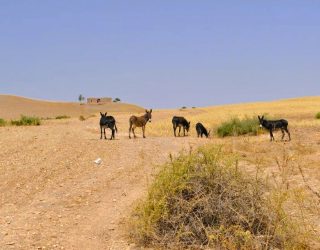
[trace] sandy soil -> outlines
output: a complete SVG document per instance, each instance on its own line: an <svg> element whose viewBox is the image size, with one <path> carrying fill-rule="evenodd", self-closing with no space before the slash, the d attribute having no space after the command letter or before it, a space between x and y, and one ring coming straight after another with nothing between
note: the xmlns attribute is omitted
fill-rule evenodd
<svg viewBox="0 0 320 250"><path fill-rule="evenodd" d="M143 196L156 170L156 166L168 160L168 154L200 145L207 141L189 137L176 139L170 138L153 138L129 140L127 130L127 115L117 115L119 131L115 141L100 140L100 135L98 127L98 118L92 118L83 122L75 119L60 121L46 121L44 125L37 127L8 127L0 128L0 190L1 194L0 215L0 249L123 249L129 246L125 236L125 222L131 212L136 201ZM93 161L100 157L103 162L98 166Z"/></svg>
<svg viewBox="0 0 320 250"><path fill-rule="evenodd" d="M141 131L137 130L139 138L134 140L128 140L128 119L131 113L115 113L119 131L115 141L100 140L99 119L98 115L82 122L76 118L61 120L47 120L39 127L0 127L0 249L134 249L127 237L127 222L137 201L143 198L159 166L169 159L169 154L176 154L183 149L189 150L209 142L225 145L242 156L241 166L250 172L256 163L262 161L270 173L281 174L275 160L286 163L284 167L290 169L290 187L299 186L306 190L306 185L297 169L298 165L303 168L307 184L314 190L319 192L320 186L319 160L320 156L320 132L318 123L313 122L312 111L304 118L300 118L301 124L291 127L292 142L279 142L280 133L276 133L277 142L270 143L268 133L255 137L235 137L220 139L214 137L210 140L196 138L193 130L190 137L178 138L169 135L172 131L168 119L179 111L171 110L167 111L153 111L153 124L148 124L146 132L147 138L141 139ZM205 110L197 109L180 112L189 116L200 115L198 119L219 120L213 116L217 113L207 114ZM320 233L320 217L309 216L318 226L315 230ZM100 157L102 162L99 166L93 162ZM285 162L287 155L290 160L288 164Z"/></svg>

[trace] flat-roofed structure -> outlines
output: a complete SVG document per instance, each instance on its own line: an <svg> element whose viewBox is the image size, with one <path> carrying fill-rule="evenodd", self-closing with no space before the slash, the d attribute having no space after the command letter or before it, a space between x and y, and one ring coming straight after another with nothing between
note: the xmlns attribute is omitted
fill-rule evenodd
<svg viewBox="0 0 320 250"><path fill-rule="evenodd" d="M110 103L112 102L112 98L108 97L97 98L95 97L89 97L91 98L87 98L87 104L101 104Z"/></svg>

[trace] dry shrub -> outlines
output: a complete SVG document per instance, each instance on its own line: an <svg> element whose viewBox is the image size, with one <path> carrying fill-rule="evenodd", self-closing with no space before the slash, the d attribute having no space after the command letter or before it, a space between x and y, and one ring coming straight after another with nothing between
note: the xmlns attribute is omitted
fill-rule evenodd
<svg viewBox="0 0 320 250"><path fill-rule="evenodd" d="M147 199L139 204L135 212L132 236L138 243L144 246L152 246L158 248L190 248L197 249L202 248L237 249L307 249L306 236L301 237L299 226L285 211L284 207L289 195L281 190L274 190L267 180L258 173L253 177L239 170L237 155L227 152L220 146L212 146L208 145L199 149L195 152L181 155L164 166L157 176L149 191Z"/></svg>
<svg viewBox="0 0 320 250"><path fill-rule="evenodd" d="M58 115L60 116L56 116L55 119L68 119L72 117L65 115Z"/></svg>
<svg viewBox="0 0 320 250"><path fill-rule="evenodd" d="M87 119L82 115L80 115L79 118L80 121L85 121Z"/></svg>
<svg viewBox="0 0 320 250"><path fill-rule="evenodd" d="M37 126L41 125L41 119L37 117L36 117L21 115L21 118L18 120L11 120L11 125L18 126Z"/></svg>
<svg viewBox="0 0 320 250"><path fill-rule="evenodd" d="M7 123L4 119L0 118L0 128L2 126L6 126Z"/></svg>
<svg viewBox="0 0 320 250"><path fill-rule="evenodd" d="M236 117L235 118L231 118L230 120L224 122L218 127L216 132L219 137L233 136L237 136L247 134L256 135L259 133L259 129L258 122L256 117L248 118L250 117L245 117L244 119L240 119Z"/></svg>

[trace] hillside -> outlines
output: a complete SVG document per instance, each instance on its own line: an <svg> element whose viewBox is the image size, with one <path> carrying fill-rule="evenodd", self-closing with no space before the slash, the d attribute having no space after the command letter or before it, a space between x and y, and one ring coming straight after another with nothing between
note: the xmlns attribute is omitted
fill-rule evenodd
<svg viewBox="0 0 320 250"><path fill-rule="evenodd" d="M20 117L21 114L25 115L36 116L44 118L49 118L54 117L60 115L65 115L75 117L82 115L86 116L100 112L130 112L134 113L143 111L143 108L135 105L123 103L112 103L101 105L80 105L79 103L71 102L53 102L41 100L37 100L21 97L9 95L0 95L0 117L6 119L11 119Z"/></svg>

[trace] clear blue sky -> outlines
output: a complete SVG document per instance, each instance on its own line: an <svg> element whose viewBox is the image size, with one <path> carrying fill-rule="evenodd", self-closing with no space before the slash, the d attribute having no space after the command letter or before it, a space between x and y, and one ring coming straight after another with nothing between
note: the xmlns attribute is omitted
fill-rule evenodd
<svg viewBox="0 0 320 250"><path fill-rule="evenodd" d="M85 0L0 0L0 93L20 95L29 97L54 100L76 101L79 94L86 96L104 96L119 97L124 101L139 104L146 107L160 108L188 106L199 106L275 99L320 94L320 1L316 0L222 0L143 0Z"/></svg>

